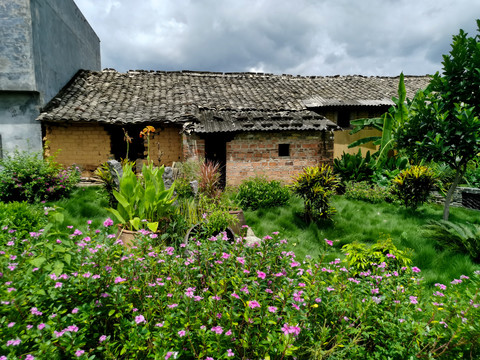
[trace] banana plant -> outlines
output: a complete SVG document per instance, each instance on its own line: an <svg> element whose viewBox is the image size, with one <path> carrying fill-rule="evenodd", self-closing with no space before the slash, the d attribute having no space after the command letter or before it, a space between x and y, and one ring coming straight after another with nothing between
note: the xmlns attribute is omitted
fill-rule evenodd
<svg viewBox="0 0 480 360"><path fill-rule="evenodd" d="M406 103L406 90L404 80L404 75L402 72L399 77L398 94L398 98L393 97L392 101L396 104L389 108L388 112L378 118L362 119L355 120L351 122L354 128L349 134L354 134L367 127L372 127L375 129L382 131L382 136L366 137L358 140L352 143L348 146L350 148L371 142L375 145L381 145L376 155L377 157L376 164L378 169L388 158L388 152L394 148L394 134L396 130L403 125L408 118L409 109Z"/></svg>
<svg viewBox="0 0 480 360"><path fill-rule="evenodd" d="M145 226L154 233L158 228L158 220L167 215L175 200L174 193L174 184L168 189L165 188L162 176L165 170L163 165L160 167L154 167L150 161L148 165L143 166L142 171L143 179L139 179L132 170L132 164L126 163L123 167L123 174L120 180L119 191L113 191L113 195L118 202L116 209L110 208L108 209L117 219L124 228L128 230L139 230Z"/></svg>

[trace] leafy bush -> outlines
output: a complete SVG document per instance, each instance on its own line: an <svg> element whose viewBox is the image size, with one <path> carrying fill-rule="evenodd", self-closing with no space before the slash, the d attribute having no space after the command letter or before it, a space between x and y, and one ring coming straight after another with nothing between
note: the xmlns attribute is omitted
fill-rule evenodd
<svg viewBox="0 0 480 360"><path fill-rule="evenodd" d="M372 273L383 272L385 271L381 269L387 268L391 271L400 271L402 267L408 267L411 263L410 255L412 251L410 250L404 251L397 249L390 238L379 240L370 246L364 243L354 242L343 246L342 249L346 256L345 261L351 269L352 273L356 274L359 272L363 272L367 271Z"/></svg>
<svg viewBox="0 0 480 360"><path fill-rule="evenodd" d="M26 201L31 203L41 201L52 200L60 198L67 195L76 185L80 179L80 169L76 166L66 169L49 158L43 159L41 154L37 153L31 153L24 151L15 151L13 154L7 155L2 159L0 159L0 200L5 202L16 201Z"/></svg>
<svg viewBox="0 0 480 360"><path fill-rule="evenodd" d="M346 183L345 192L344 196L348 199L353 200L360 200L372 203L380 203L386 201L391 202L393 198L389 190L389 189L379 186L375 184L373 185L365 181L360 182L350 182Z"/></svg>
<svg viewBox="0 0 480 360"><path fill-rule="evenodd" d="M392 190L393 194L407 207L415 209L420 205L427 201L431 191L432 191L436 182L436 175L431 169L425 166L412 166L412 167L403 171L392 181L393 185Z"/></svg>
<svg viewBox="0 0 480 360"><path fill-rule="evenodd" d="M334 159L333 164L334 171L341 179L345 183L351 181L357 182L366 181L370 181L374 173L375 169L375 160L371 156L369 150L366 154L364 158L359 148L358 154L352 155L347 153L343 153L340 159Z"/></svg>
<svg viewBox="0 0 480 360"><path fill-rule="evenodd" d="M287 203L290 196L289 190L278 181L273 180L271 181L264 177L255 177L243 181L238 188L237 201L242 208L255 210L261 208L274 207L281 206Z"/></svg>
<svg viewBox="0 0 480 360"><path fill-rule="evenodd" d="M467 254L471 257L473 261L480 263L480 226L475 224L458 224L448 221L435 221L431 220L424 228L426 236L436 241L442 248L446 248L456 252Z"/></svg>
<svg viewBox="0 0 480 360"><path fill-rule="evenodd" d="M336 211L330 204L330 197L334 194L339 182L333 171L332 167L326 164L323 164L319 167L311 167L305 168L303 172L299 174L295 177L291 188L293 192L303 198L305 206L305 213L308 219L311 221L319 219L331 219L331 217Z"/></svg>
<svg viewBox="0 0 480 360"><path fill-rule="evenodd" d="M467 169L464 175L464 180L466 184L470 187L473 187L480 188L480 160L476 159L476 161L472 161L467 168Z"/></svg>
<svg viewBox="0 0 480 360"><path fill-rule="evenodd" d="M28 235L32 231L36 231L46 225L46 217L42 208L41 207L32 205L25 202L0 203L0 227L7 229L12 234L14 233L18 239L22 239ZM0 245L4 245L4 241L0 241Z"/></svg>
<svg viewBox="0 0 480 360"><path fill-rule="evenodd" d="M106 221L104 228L97 230L71 229L70 234L56 242L47 242L42 234L34 233L19 247L3 246L0 268L5 269L0 286L2 297L0 316L1 353L9 358L92 359L202 359L213 358L288 359L387 359L434 358L455 359L480 356L478 319L480 315L478 292L480 285L479 276L456 278L450 285L437 284L435 291L427 288L418 277L419 269L405 267L397 271L390 268L391 258L376 267L376 276L371 272L355 275L338 260L328 264L307 259L303 262L296 259L294 253L286 250L286 241L275 235L266 237L257 247L247 247L240 240L234 244L221 240L197 239L178 252L172 247L152 247L150 233L139 234L138 246L128 249L116 241L110 221Z"/></svg>
<svg viewBox="0 0 480 360"><path fill-rule="evenodd" d="M380 186L385 188L389 188L392 184L392 180L399 175L401 171L405 170L410 167L408 158L404 157L392 156L393 157L386 158L381 167L377 168L372 178L372 182Z"/></svg>

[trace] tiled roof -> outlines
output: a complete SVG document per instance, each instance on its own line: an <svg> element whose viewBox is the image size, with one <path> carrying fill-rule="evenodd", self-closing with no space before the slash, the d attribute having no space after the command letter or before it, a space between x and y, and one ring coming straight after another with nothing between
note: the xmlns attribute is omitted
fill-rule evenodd
<svg viewBox="0 0 480 360"><path fill-rule="evenodd" d="M246 73L233 73L134 71L121 73L108 69L101 72L80 71L72 80L45 108L37 119L43 121L69 121L80 122L89 121L124 124L146 122L189 123L191 131L202 132L230 131L267 128L262 122L271 123L270 129L298 129L295 124L302 120L304 129L317 128L334 124L310 111L309 108L327 106L373 106L394 104L390 99L397 95L398 77L371 77L355 76L315 77ZM411 98L418 89L426 87L429 81L428 76L405 76L407 97Z"/></svg>

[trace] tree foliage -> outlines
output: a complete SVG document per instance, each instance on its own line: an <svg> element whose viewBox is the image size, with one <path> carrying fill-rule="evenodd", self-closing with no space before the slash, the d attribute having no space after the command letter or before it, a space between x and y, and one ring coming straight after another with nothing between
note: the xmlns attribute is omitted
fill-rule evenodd
<svg viewBox="0 0 480 360"><path fill-rule="evenodd" d="M417 94L410 108L410 116L408 120L396 135L398 146L412 155L416 155L424 159L447 163L456 173L456 177L447 194L444 213L444 220L448 220L450 200L456 187L466 170L468 163L477 156L480 151L480 121L479 117L480 105L480 34L470 37L461 29L459 34L453 37L452 48L449 54L443 56L443 70L441 74L437 72L426 90ZM480 20L477 20L478 29L480 33Z"/></svg>

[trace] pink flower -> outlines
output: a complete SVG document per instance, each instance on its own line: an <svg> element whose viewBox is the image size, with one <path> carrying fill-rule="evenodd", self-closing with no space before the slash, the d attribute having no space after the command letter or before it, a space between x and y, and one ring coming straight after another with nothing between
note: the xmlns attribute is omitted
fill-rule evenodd
<svg viewBox="0 0 480 360"><path fill-rule="evenodd" d="M268 309L269 312L274 313L276 312L278 308L274 306L269 306Z"/></svg>
<svg viewBox="0 0 480 360"><path fill-rule="evenodd" d="M253 309L258 307L262 307L261 306L257 301L253 300L253 301L248 302L248 306Z"/></svg>
<svg viewBox="0 0 480 360"><path fill-rule="evenodd" d="M225 334L227 336L233 335L232 334L232 332L230 328Z"/></svg>
<svg viewBox="0 0 480 360"><path fill-rule="evenodd" d="M412 272L417 273L421 272L421 271L417 266L416 268L415 266L411 268Z"/></svg>
<svg viewBox="0 0 480 360"><path fill-rule="evenodd" d="M76 351L75 354L78 358L79 357L82 356L85 352L86 351L80 349Z"/></svg>
<svg viewBox="0 0 480 360"><path fill-rule="evenodd" d="M135 321L137 323L135 324L146 323L146 321L143 315L139 315L135 317Z"/></svg>
<svg viewBox="0 0 480 360"><path fill-rule="evenodd" d="M258 278L264 279L266 278L266 274L265 273L261 271L257 271L257 274Z"/></svg>
<svg viewBox="0 0 480 360"><path fill-rule="evenodd" d="M410 299L410 303L413 304L417 304L418 302L417 297L415 296L410 296L409 299Z"/></svg>
<svg viewBox="0 0 480 360"><path fill-rule="evenodd" d="M9 323L8 323L7 327L10 328L14 326L15 324L15 322L11 322Z"/></svg>
<svg viewBox="0 0 480 360"><path fill-rule="evenodd" d="M245 259L242 257L238 257L235 259L243 265L245 264Z"/></svg>
<svg viewBox="0 0 480 360"><path fill-rule="evenodd" d="M116 277L114 281L115 284L120 283L126 281L126 279L121 277Z"/></svg>
<svg viewBox="0 0 480 360"><path fill-rule="evenodd" d="M114 224L112 219L108 218L104 221L104 224L103 222L104 227L108 227L113 225Z"/></svg>
<svg viewBox="0 0 480 360"><path fill-rule="evenodd" d="M158 327L163 327L164 325L164 323L160 322L161 323L156 323L155 326Z"/></svg>
<svg viewBox="0 0 480 360"><path fill-rule="evenodd" d="M182 337L186 335L186 331L185 330L182 330L178 331L179 338L180 337Z"/></svg>
<svg viewBox="0 0 480 360"><path fill-rule="evenodd" d="M102 335L101 337L100 335L99 342L100 343L101 343L107 339L107 336L106 335Z"/></svg>
<svg viewBox="0 0 480 360"><path fill-rule="evenodd" d="M215 334L221 335L223 332L223 328L220 326L214 326L216 327L212 327L211 330L211 331L217 333Z"/></svg>
<svg viewBox="0 0 480 360"><path fill-rule="evenodd" d="M41 329L45 328L46 325L43 323L40 324L36 327L40 330L43 330Z"/></svg>
<svg viewBox="0 0 480 360"><path fill-rule="evenodd" d="M326 239L324 239L326 243L330 246L333 246L333 241Z"/></svg>
<svg viewBox="0 0 480 360"><path fill-rule="evenodd" d="M25 358L25 360L34 360L35 358L33 355L29 354L27 354Z"/></svg>
<svg viewBox="0 0 480 360"><path fill-rule="evenodd" d="M227 357L233 357L234 356L234 352L230 349L228 349L227 352Z"/></svg>
<svg viewBox="0 0 480 360"><path fill-rule="evenodd" d="M78 313L79 309L78 308L74 308L73 310L72 308L72 314L74 314Z"/></svg>

